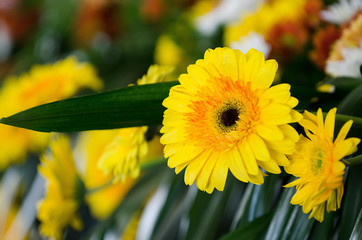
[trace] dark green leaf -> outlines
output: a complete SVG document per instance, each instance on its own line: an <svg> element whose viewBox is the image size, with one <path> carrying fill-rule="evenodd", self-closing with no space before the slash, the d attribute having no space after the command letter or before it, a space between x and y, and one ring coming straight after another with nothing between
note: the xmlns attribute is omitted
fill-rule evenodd
<svg viewBox="0 0 362 240"><path fill-rule="evenodd" d="M326 211L324 218L324 220L321 224L317 221L315 221L313 228L310 235L310 240L325 240L332 239L332 236L335 234L336 230L335 222L336 220L336 212L331 212L327 213Z"/></svg>
<svg viewBox="0 0 362 240"><path fill-rule="evenodd" d="M362 106L362 84L361 84L351 92L344 99L339 105L338 108L338 113L350 115L358 117L362 117L362 110L361 112Z"/></svg>
<svg viewBox="0 0 362 240"><path fill-rule="evenodd" d="M189 213L189 222L188 231L185 239L190 240L202 240L215 239L218 229L222 224L222 218L226 205L228 198L230 194L232 185L231 186L230 182L233 178L229 178L226 183L224 191L220 192L216 190L211 194L199 191L194 202L192 207Z"/></svg>
<svg viewBox="0 0 362 240"><path fill-rule="evenodd" d="M259 234L263 229L267 228L270 222L272 215L271 213L264 215L253 220L253 221L240 226L237 228L232 232L222 237L221 240L247 240L258 239L259 235Z"/></svg>
<svg viewBox="0 0 362 240"><path fill-rule="evenodd" d="M9 117L0 119L0 123L23 128L44 132L67 132L89 130L110 129L148 125L152 125L161 124L163 113L165 109L162 105L162 101L168 96L170 88L179 82L169 82L167 83L161 83L128 87L116 90L63 100L42 105L23 111Z"/></svg>
<svg viewBox="0 0 362 240"><path fill-rule="evenodd" d="M362 189L360 185L362 181L362 177L361 173L362 169L362 165L361 164L349 168L346 182L345 186L345 193L342 200L342 215L340 224L340 228L339 235L338 239L350 239L351 234L355 225L357 221L358 215L362 208Z"/></svg>

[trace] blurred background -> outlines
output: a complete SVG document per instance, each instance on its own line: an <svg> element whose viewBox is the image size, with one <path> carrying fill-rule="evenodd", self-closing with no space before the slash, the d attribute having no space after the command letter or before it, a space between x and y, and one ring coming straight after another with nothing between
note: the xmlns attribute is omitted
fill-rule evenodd
<svg viewBox="0 0 362 240"><path fill-rule="evenodd" d="M263 52L266 59L275 58L280 65L275 82L286 82L292 85L291 94L300 100L297 109L314 111L321 107L325 111L337 106L340 113L361 117L362 25L362 0L354 0L162 0L0 0L0 116L4 117L37 105L69 97L125 87L136 82L146 74L151 77L150 66L155 64L167 68L168 81L176 81L179 74L185 73L188 65L203 57L207 48L226 47L238 49L246 53L251 47ZM0 239L43 239L47 237L58 239L189 239L322 239L355 239L361 239L362 219L361 165L346 170L345 191L342 210L327 214L324 222L320 224L303 213L300 207L288 204L294 190L281 187L291 180L286 174L267 176L262 186L242 183L229 174L225 191L209 194L199 191L196 186L185 186L182 173L177 175L166 166L159 141L158 126L148 128L146 136L149 152L145 159L158 160L141 166L141 176L122 183L113 183L111 178L97 168L98 155L112 142L118 133L104 132L69 133L65 140L58 134L35 133L6 126L0 126ZM52 219L54 209L67 209L69 196L62 193L55 205L48 208L46 217L39 216L40 202L51 188L60 192L69 185L59 184L53 188L50 175L59 180L73 174L76 181L69 188L76 205L67 219L58 219L61 231L56 235L41 229L42 221ZM70 159L72 167L63 166L51 173L38 169L39 165L46 167L48 159ZM361 137L361 128L352 129L350 136Z"/></svg>

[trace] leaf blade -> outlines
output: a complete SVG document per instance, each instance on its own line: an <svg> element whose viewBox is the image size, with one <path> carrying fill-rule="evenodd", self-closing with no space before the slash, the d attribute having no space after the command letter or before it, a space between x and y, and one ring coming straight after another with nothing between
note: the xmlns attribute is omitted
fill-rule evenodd
<svg viewBox="0 0 362 240"><path fill-rule="evenodd" d="M162 105L163 99L167 97L170 88L179 82L168 82L137 86L132 86L120 89L99 93L57 101L34 107L5 118L0 119L0 123L42 132L66 132L90 130L112 129L116 128L142 126L145 125L156 125L162 123L162 116L165 109Z"/></svg>

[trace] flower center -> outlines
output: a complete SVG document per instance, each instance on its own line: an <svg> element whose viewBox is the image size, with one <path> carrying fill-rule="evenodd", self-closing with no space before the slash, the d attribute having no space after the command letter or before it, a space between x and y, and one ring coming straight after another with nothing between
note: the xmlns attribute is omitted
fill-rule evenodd
<svg viewBox="0 0 362 240"><path fill-rule="evenodd" d="M233 109L233 108L222 112L220 121L225 127L229 127L235 125L237 120L239 119L239 111L237 109Z"/></svg>
<svg viewBox="0 0 362 240"><path fill-rule="evenodd" d="M322 150L318 149L315 149L312 154L311 160L312 158L311 168L314 175L319 175L323 167L323 154Z"/></svg>

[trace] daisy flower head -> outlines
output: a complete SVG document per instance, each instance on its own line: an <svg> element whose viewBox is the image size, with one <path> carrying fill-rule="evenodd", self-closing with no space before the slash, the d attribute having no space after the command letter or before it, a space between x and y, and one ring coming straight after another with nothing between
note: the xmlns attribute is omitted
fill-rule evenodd
<svg viewBox="0 0 362 240"><path fill-rule="evenodd" d="M190 186L195 180L199 189L211 193L214 188L223 191L229 168L235 177L242 181L263 184L263 173L260 168L272 173L280 173L280 166L285 166L289 164L285 154L291 154L294 150L299 137L297 133L288 123L295 122L301 119L301 115L293 109L299 101L295 98L290 96L290 84L282 84L271 87L277 68L276 60L265 61L263 54L253 48L245 55L240 50L225 48L208 49L203 58L187 68L188 74L183 74L178 78L181 84L171 88L169 96L164 100L163 105L167 108L164 114L161 143L165 145L164 154L168 161L168 166L178 173L185 168L185 183Z"/></svg>
<svg viewBox="0 0 362 240"><path fill-rule="evenodd" d="M334 126L335 122L336 108L332 108L328 113L324 121L323 118L322 110L318 108L317 115L305 111L303 119L299 122L304 128L307 137L301 136L296 146L296 150L290 157L291 164L285 167L286 172L299 178L285 186L290 187L296 186L297 191L291 200L291 204L298 204L302 206L304 214L312 211L309 218L313 217L321 223L324 218L324 212L326 207L327 212L334 211L340 208L341 201L344 189L343 184L343 176L345 172L345 165L341 162L342 158L355 152L360 141L358 138L346 138L348 132L352 124L352 120L345 123L338 134L337 138L333 142L334 134Z"/></svg>

